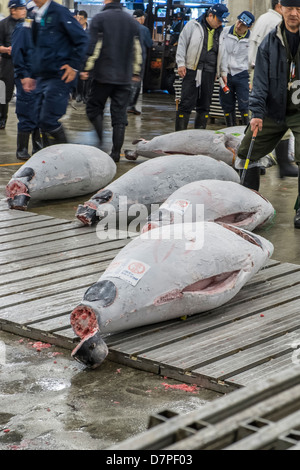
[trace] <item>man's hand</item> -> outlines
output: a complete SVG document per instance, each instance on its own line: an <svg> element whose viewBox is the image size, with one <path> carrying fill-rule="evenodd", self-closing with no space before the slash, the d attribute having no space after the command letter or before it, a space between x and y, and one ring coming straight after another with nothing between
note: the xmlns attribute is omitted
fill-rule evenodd
<svg viewBox="0 0 300 470"><path fill-rule="evenodd" d="M137 83L141 81L141 77L138 75L133 75L132 77L132 81L137 82Z"/></svg>
<svg viewBox="0 0 300 470"><path fill-rule="evenodd" d="M222 80L223 80L225 86L227 86L228 81L227 76L226 74L226 76L222 76Z"/></svg>
<svg viewBox="0 0 300 470"><path fill-rule="evenodd" d="M87 80L88 80L89 76L89 72L80 72L80 79L84 81Z"/></svg>
<svg viewBox="0 0 300 470"><path fill-rule="evenodd" d="M263 127L263 120L258 118L252 118L250 122L251 129L252 133L254 131L256 127L258 127L258 131L261 131Z"/></svg>
<svg viewBox="0 0 300 470"><path fill-rule="evenodd" d="M77 71L75 70L67 64L66 64L61 67L61 70L65 70L65 71L61 79L62 80L66 82L64 83L69 83L73 81L76 77L77 73Z"/></svg>
<svg viewBox="0 0 300 470"><path fill-rule="evenodd" d="M186 67L184 66L180 66L182 67L178 67L178 73L180 78L184 78L186 75Z"/></svg>
<svg viewBox="0 0 300 470"><path fill-rule="evenodd" d="M36 81L34 79L27 77L28 78L21 79L21 83L23 88L25 92L29 92L33 91L36 87Z"/></svg>

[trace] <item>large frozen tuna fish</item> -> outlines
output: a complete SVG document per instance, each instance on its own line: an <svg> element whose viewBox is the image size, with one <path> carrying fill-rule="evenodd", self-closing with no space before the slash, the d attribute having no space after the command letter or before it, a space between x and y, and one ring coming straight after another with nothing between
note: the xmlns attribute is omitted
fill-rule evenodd
<svg viewBox="0 0 300 470"><path fill-rule="evenodd" d="M173 156L161 157L141 163L114 181L96 194L88 201L83 205L79 205L76 214L77 218L87 225L95 223L97 218L102 219L106 214L115 213L119 216L121 212L127 212L130 207L134 205L137 212L138 210L137 204L141 206L141 211L145 208L149 210L152 204L161 204L176 190L180 187L190 182L205 179L212 179L227 180L239 182L240 178L235 170L223 162L215 160L207 156L176 155L176 161ZM147 212L145 219L149 216Z"/></svg>
<svg viewBox="0 0 300 470"><path fill-rule="evenodd" d="M223 161L229 165L233 165L238 148L240 144L240 139L230 134L221 133L211 130L193 130L181 131L155 137L150 142L142 139L132 142L137 145L135 152L125 151L125 157L130 160L136 160L138 156L153 158L158 156L175 154L196 155L200 154L209 156L217 160Z"/></svg>
<svg viewBox="0 0 300 470"><path fill-rule="evenodd" d="M35 154L13 175L6 188L6 194L8 203L10 208L15 209L26 210L29 200L39 200L62 199L70 198L88 194L102 188L112 181L116 173L116 165L110 156L93 146L70 144L58 144L43 149Z"/></svg>
<svg viewBox="0 0 300 470"><path fill-rule="evenodd" d="M271 203L258 193L239 184L231 181L207 180L205 181L196 181L188 184L180 188L176 191L162 204L158 210L150 214L147 224L142 228L142 232L161 226L175 223L205 221L222 222L235 225L240 228L252 231L256 228L265 225L273 219L275 215L275 210Z"/></svg>
<svg viewBox="0 0 300 470"><path fill-rule="evenodd" d="M229 225L210 222L198 222L193 224L177 224L166 226L146 232L130 242L126 247L122 249L97 282L87 290L81 303L72 311L70 321L75 333L81 338L81 342L73 351L72 356L90 367L95 368L104 360L108 351L102 335L118 332L154 323L211 310L223 305L235 296L240 290L264 265L273 252L273 245L262 237Z"/></svg>

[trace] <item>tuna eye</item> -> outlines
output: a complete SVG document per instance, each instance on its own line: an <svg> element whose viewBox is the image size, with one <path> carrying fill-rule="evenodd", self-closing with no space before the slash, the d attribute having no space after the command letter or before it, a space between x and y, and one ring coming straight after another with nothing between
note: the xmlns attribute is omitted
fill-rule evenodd
<svg viewBox="0 0 300 470"><path fill-rule="evenodd" d="M100 302L101 307L106 307L113 303L116 297L117 289L113 282L107 280L103 280L105 281L100 281L94 284L85 292L84 299L86 301L93 302L95 301Z"/></svg>

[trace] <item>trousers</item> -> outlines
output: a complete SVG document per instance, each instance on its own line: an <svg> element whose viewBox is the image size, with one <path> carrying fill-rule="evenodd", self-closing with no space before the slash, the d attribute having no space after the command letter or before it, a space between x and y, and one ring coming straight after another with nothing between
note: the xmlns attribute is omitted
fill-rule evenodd
<svg viewBox="0 0 300 470"><path fill-rule="evenodd" d="M31 132L38 127L37 99L37 95L35 90L31 92L25 92L21 84L21 80L17 78L15 81L17 94L16 97L16 112L18 120L18 131L23 132Z"/></svg>
<svg viewBox="0 0 300 470"><path fill-rule="evenodd" d="M197 113L201 114L204 113L208 113L210 109L211 101L214 87L215 77L215 73L203 71L202 74L202 78L200 86L196 88L196 82L195 80L197 71L187 69L186 74L183 80L182 85L181 96L181 100L178 107L179 112L186 113L190 113L195 108Z"/></svg>
<svg viewBox="0 0 300 470"><path fill-rule="evenodd" d="M120 124L127 125L127 109L129 102L131 91L131 85L121 85L102 83L101 83L93 79L86 106L86 113L90 121L94 121L98 115L103 115L104 109L108 98L111 99L110 109L112 126Z"/></svg>
<svg viewBox="0 0 300 470"><path fill-rule="evenodd" d="M249 76L248 71L240 73L233 76L228 74L227 78L228 82L227 84L230 90L226 95L220 87L220 93L219 95L222 108L225 113L230 113L234 112L235 108L236 100L238 104L238 108L241 113L248 112L249 106Z"/></svg>
<svg viewBox="0 0 300 470"><path fill-rule="evenodd" d="M251 161L256 161L273 151L273 150L285 134L289 129L293 132L295 140L295 162L300 165L300 111L287 115L286 116L285 121L279 124L267 116L263 122L263 128L260 133L259 131L255 140L251 157ZM238 156L242 159L246 159L252 136L252 132L250 126L249 126L238 150Z"/></svg>

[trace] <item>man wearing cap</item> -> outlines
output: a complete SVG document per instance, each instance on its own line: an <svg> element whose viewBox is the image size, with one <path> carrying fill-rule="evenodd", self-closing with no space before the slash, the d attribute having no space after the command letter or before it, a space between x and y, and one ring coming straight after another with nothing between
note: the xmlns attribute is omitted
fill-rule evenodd
<svg viewBox="0 0 300 470"><path fill-rule="evenodd" d="M26 15L26 0L9 0L8 7L10 10L10 15L6 18L0 21L0 53L1 57L0 64L0 81L4 82L6 94L5 99L5 103L0 103L0 129L4 129L6 125L8 110L8 105L12 98L14 87L14 70L11 55L11 36L17 24L25 19Z"/></svg>
<svg viewBox="0 0 300 470"><path fill-rule="evenodd" d="M217 64L219 48L219 40L222 29L222 24L226 19L229 14L227 7L222 4L217 4L207 9L209 10L196 20L190 20L184 27L179 37L178 45L176 55L176 60L179 76L183 78L181 95L181 99L176 116L175 130L179 131L187 128L191 111L196 107L196 116L194 126L197 129L205 129L207 123L217 68Z"/></svg>
<svg viewBox="0 0 300 470"><path fill-rule="evenodd" d="M76 85L76 78L86 52L88 39L84 30L68 9L52 0L35 0L34 19L31 27L34 50L32 56L32 61L30 73L30 78L36 78L36 93L38 121L42 136L43 147L55 144L66 143L67 139L64 129L60 121L61 117L65 114L69 100L70 93ZM26 86L26 92L31 91ZM23 70L19 70L20 76ZM16 47L19 45L16 40ZM34 81L31 86L35 86Z"/></svg>
<svg viewBox="0 0 300 470"><path fill-rule="evenodd" d="M252 114L250 125L239 148L238 155L241 159L246 159L253 131L258 127L258 133L255 140L251 156L251 163L258 160L273 150L286 132L290 128L295 137L295 162L300 165L300 101L299 97L300 81L300 0L281 0L283 21L272 31L267 35L259 47L256 60L252 93L250 95L250 110ZM260 178L260 166L250 166L247 170L244 185L255 190L259 190ZM300 210L298 207L294 222L295 228L300 228ZM298 194L300 193L300 183Z"/></svg>
<svg viewBox="0 0 300 470"><path fill-rule="evenodd" d="M129 106L126 112L138 115L142 113L135 108L140 93L142 81L144 75L146 58L147 56L147 49L151 48L153 44L150 31L144 24L146 16L145 12L139 9L138 9L133 12L133 16L139 24L140 41L142 49L142 56L143 62L141 74L141 81L133 81L131 87L131 95L130 97Z"/></svg>
<svg viewBox="0 0 300 470"><path fill-rule="evenodd" d="M236 121L235 113L236 99L238 102L238 106L241 116L243 125L247 125L249 121L249 81L248 50L249 46L250 30L255 20L254 15L248 11L243 11L237 18L235 25L224 28L220 38L220 68L219 73L224 83L229 89L226 94L220 87L220 101L225 117L227 127L236 126Z"/></svg>

